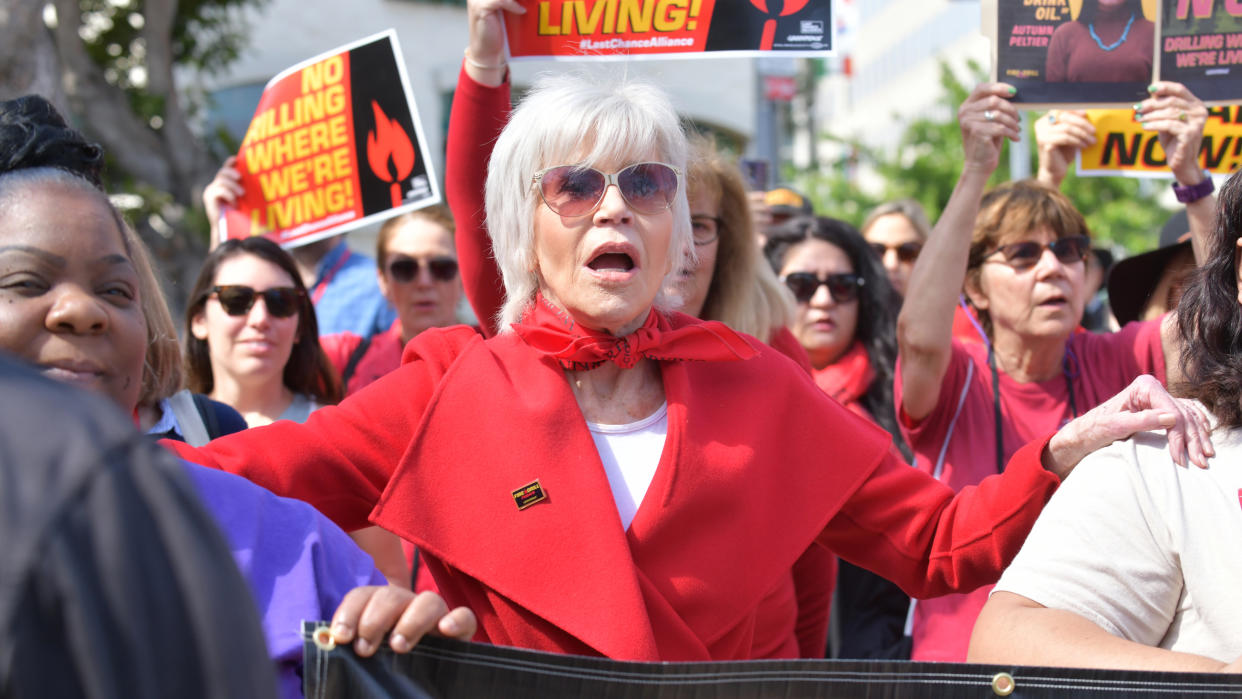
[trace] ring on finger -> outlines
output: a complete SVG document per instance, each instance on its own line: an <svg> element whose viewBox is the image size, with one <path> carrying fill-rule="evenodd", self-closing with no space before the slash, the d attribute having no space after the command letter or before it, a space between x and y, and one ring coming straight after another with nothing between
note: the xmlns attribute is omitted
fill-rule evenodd
<svg viewBox="0 0 1242 699"><path fill-rule="evenodd" d="M1188 116L1187 112L1183 111L1178 114L1178 120L1182 122L1188 122Z"/></svg>
<svg viewBox="0 0 1242 699"><path fill-rule="evenodd" d="M991 110L985 110L983 114L984 119L988 121L993 121L995 117L995 113Z"/></svg>

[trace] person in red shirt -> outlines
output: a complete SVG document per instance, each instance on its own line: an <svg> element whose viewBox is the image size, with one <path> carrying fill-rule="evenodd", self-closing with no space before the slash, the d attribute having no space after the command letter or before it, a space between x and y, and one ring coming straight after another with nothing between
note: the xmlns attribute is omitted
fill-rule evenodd
<svg viewBox="0 0 1242 699"><path fill-rule="evenodd" d="M382 294L398 312L398 318L385 332L366 338L346 331L320 337L320 343L331 362L340 374L348 396L400 366L402 349L415 336L426 329L458 324L457 309L462 293L458 262L454 244L454 220L446 207L434 206L403 214L388 220L381 226L377 239L377 275Z"/></svg>
<svg viewBox="0 0 1242 699"><path fill-rule="evenodd" d="M959 109L966 159L957 187L916 263L898 324L899 359L896 395L901 423L920 468L958 491L998 472L1023 444L1063 425L1105 401L1145 373L1163 382L1177 368L1176 327L1173 318L1129 325L1112 334L1076 332L1085 302L1083 261L1090 248L1086 221L1063 194L1032 180L1009 183L984 194L985 184L996 167L1004 138L1018 138L1018 113L1007 98L1014 93L1005 83L978 86ZM1179 182L1195 182L1203 176L1196 163L1207 109L1180 85L1162 82L1141 106L1145 127L1156 130ZM917 603L913 619L914 660L961 661L965 658L970 631L987 594L985 589ZM964 289L987 335L987 343L960 342L950 335L955 304ZM1209 196L1188 205L1192 226L1203 240L1211 224L1213 204ZM1186 460L1179 444L1173 459Z"/></svg>

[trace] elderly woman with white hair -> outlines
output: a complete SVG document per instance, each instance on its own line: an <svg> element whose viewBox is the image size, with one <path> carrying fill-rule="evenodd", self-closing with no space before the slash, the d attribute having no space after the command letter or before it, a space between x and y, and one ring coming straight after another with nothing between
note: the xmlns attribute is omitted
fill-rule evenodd
<svg viewBox="0 0 1242 699"><path fill-rule="evenodd" d="M960 495L902 462L886 433L827 398L788 358L724 325L668 311L663 292L693 248L683 173L687 147L680 120L665 94L653 87L561 75L543 79L514 113L495 146L486 184L487 219L507 293L502 315L507 330L486 341L468 327L425 330L408 345L402 367L302 424L283 422L218 440L201 449L178 447L187 458L244 475L283 495L307 500L348 530L375 523L417 544L448 603L472 607L480 621L476 640L541 650L635 660L713 660L796 656L795 611L758 604L813 542L891 579L916 596L936 595L991 582L1018 548L1046 499L1084 451L1140 429L1189 419L1164 408L1108 417L1102 407L1050 439L1020 452L1005 472Z"/></svg>

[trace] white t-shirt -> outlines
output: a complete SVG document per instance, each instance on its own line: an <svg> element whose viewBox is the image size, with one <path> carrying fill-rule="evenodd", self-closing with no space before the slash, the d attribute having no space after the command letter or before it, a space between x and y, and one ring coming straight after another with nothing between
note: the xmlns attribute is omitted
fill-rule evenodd
<svg viewBox="0 0 1242 699"><path fill-rule="evenodd" d="M638 421L622 425L607 425L588 422L588 426L605 469L608 480L624 529L628 529L641 503L657 469L667 435L667 401L651 415Z"/></svg>
<svg viewBox="0 0 1242 699"><path fill-rule="evenodd" d="M1147 433L1113 445L1086 458L1068 477L1045 508L1022 549L995 588L1024 596L1045 606L1077 613L1117 636L1146 645L1207 656L1227 663L1242 657L1242 486L1242 429L1215 431L1213 441L1217 454L1207 470L1174 466L1163 433Z"/></svg>

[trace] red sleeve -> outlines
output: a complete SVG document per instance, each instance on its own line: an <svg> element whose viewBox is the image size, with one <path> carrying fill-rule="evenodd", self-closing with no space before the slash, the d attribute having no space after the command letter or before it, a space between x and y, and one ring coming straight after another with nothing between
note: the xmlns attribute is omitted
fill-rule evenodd
<svg viewBox="0 0 1242 699"><path fill-rule="evenodd" d="M826 657L829 617L838 569L838 559L834 554L820 546L812 546L796 561L792 569L797 608L795 632L801 658L821 659Z"/></svg>
<svg viewBox="0 0 1242 699"><path fill-rule="evenodd" d="M504 302L504 288L499 269L494 261L485 221L484 188L491 151L510 114L510 87L508 81L494 88L481 85L467 75L463 64L450 114L446 151L446 197L456 223L456 245L465 293L486 336L496 334L495 319Z"/></svg>
<svg viewBox="0 0 1242 699"><path fill-rule="evenodd" d="M1019 549L1043 507L1059 483L1058 477L1042 468L1040 457L1047 440L1030 443L1013 455L1003 474L986 478L976 486L968 486L955 495L949 487L904 463L893 449L828 524L818 541L845 559L895 582L910 596L923 598L968 591L995 581Z"/></svg>
<svg viewBox="0 0 1242 699"><path fill-rule="evenodd" d="M241 475L281 496L305 500L348 532L369 525L368 517L415 434L423 412L443 374L466 346L481 339L470 327L458 326L446 329L434 328L419 334L406 349L403 365L340 403L314 411L305 423L282 421L219 438L197 449L181 443L162 442L185 460Z"/></svg>
<svg viewBox="0 0 1242 699"><path fill-rule="evenodd" d="M321 347L338 374L342 373L350 357L362 341L362 337L346 331L323 336L319 338Z"/></svg>

